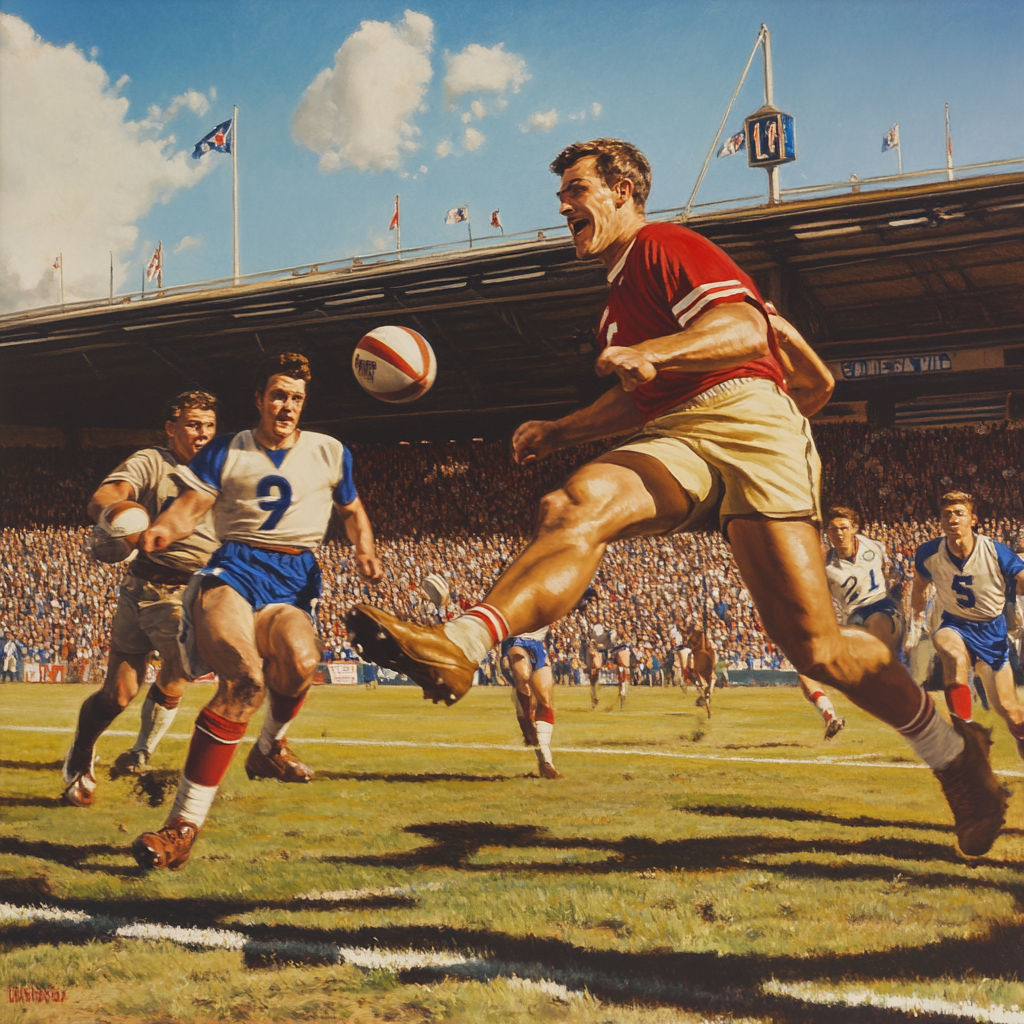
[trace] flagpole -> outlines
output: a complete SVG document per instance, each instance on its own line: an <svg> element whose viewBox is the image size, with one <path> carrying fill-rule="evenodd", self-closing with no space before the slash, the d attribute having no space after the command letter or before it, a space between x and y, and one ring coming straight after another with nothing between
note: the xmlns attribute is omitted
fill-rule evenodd
<svg viewBox="0 0 1024 1024"><path fill-rule="evenodd" d="M902 176L901 138L899 132L899 121L896 122L897 132L897 142L898 170L898 174Z"/></svg>
<svg viewBox="0 0 1024 1024"><path fill-rule="evenodd" d="M395 216L396 218L396 250L398 253L400 259L401 247L400 209L400 196L396 194Z"/></svg>
<svg viewBox="0 0 1024 1024"><path fill-rule="evenodd" d="M110 304L113 304L113 264L112 251L110 251L110 275L109 294L109 298Z"/></svg>
<svg viewBox="0 0 1024 1024"><path fill-rule="evenodd" d="M472 248L473 246L473 240L471 226L471 221L468 212L468 207L467 210L467 225L469 236L469 247Z"/></svg>
<svg viewBox="0 0 1024 1024"><path fill-rule="evenodd" d="M947 180L953 180L952 165L951 143L949 121L949 105L947 101L945 104L945 133Z"/></svg>
<svg viewBox="0 0 1024 1024"><path fill-rule="evenodd" d="M236 104L233 109L232 132L232 144L231 148L233 169L233 270L234 284L238 285L240 281L238 214L238 174L237 170L238 140L238 108Z"/></svg>
<svg viewBox="0 0 1024 1024"><path fill-rule="evenodd" d="M61 299L61 305L64 306L65 302L65 286L64 277L63 256L61 252L59 257L60 269L60 277Z"/></svg>

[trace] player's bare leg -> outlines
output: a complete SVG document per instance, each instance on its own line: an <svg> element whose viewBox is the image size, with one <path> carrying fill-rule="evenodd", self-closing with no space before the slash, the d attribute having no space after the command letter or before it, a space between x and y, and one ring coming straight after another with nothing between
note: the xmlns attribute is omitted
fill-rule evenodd
<svg viewBox="0 0 1024 1024"><path fill-rule="evenodd" d="M160 666L156 681L150 686L140 712L140 729L137 737L131 748L118 756L114 764L115 771L125 773L137 773L145 770L160 741L173 724L181 698L190 683L182 667L180 651L177 643L160 645L158 649L161 656Z"/></svg>
<svg viewBox="0 0 1024 1024"><path fill-rule="evenodd" d="M984 662L977 662L977 670L994 711L1005 721L1010 732L1016 743L1019 754L1024 760L1024 708L1019 701L1012 668L1008 661L996 670Z"/></svg>
<svg viewBox="0 0 1024 1024"><path fill-rule="evenodd" d="M197 646L200 656L217 675L220 683L212 700L202 709L197 717L181 782L165 824L159 831L141 834L132 845L132 854L143 869L165 867L173 870L182 867L188 859L196 835L204 823L219 786L250 720L264 700L263 656L257 648L253 609L236 591L211 579L199 590L193 610Z"/></svg>
<svg viewBox="0 0 1024 1024"><path fill-rule="evenodd" d="M561 779L562 775L554 766L550 743L553 735L554 725L553 690L554 680L550 665L534 670L528 678L527 685L532 696L531 710L536 739L534 743L540 777L548 779ZM517 688L519 683L517 675Z"/></svg>
<svg viewBox="0 0 1024 1024"><path fill-rule="evenodd" d="M988 764L989 739L982 728L955 718L952 726L937 715L928 695L919 689L886 645L863 629L837 626L829 598L818 532L808 520L773 520L751 517L731 520L727 531L737 565L768 633L801 673L836 687L857 705L898 730L936 774L955 817L957 839L964 854L976 856L988 851L1005 819L1006 796Z"/></svg>
<svg viewBox="0 0 1024 1024"><path fill-rule="evenodd" d="M508 651L507 657L513 680L513 701L518 723L526 745L535 748L539 745L535 719L533 696L530 680L534 670L528 651L521 647L513 646Z"/></svg>
<svg viewBox="0 0 1024 1024"><path fill-rule="evenodd" d="M246 761L246 770L249 778L273 778L283 782L309 782L314 774L312 769L297 758L288 748L285 737L290 724L297 716L313 682L313 676L320 659L322 647L309 616L299 608L290 605L274 604L259 610L255 617L255 631L258 650L264 657L264 681L267 689L268 705L261 731Z"/></svg>
<svg viewBox="0 0 1024 1024"><path fill-rule="evenodd" d="M628 690L630 669L629 661L630 657L628 648L616 652L616 669L618 685L618 693L620 705L620 710L624 708L626 698Z"/></svg>
<svg viewBox="0 0 1024 1024"><path fill-rule="evenodd" d="M347 626L368 659L416 678L428 699L453 703L469 691L476 668L493 645L506 637L532 631L565 615L579 603L609 542L629 537L664 533L681 523L692 509L692 502L663 464L648 456L633 452L612 452L578 469L561 488L545 496L540 503L537 528L531 540L480 605L444 626L420 627L361 604L349 613Z"/></svg>
<svg viewBox="0 0 1024 1024"><path fill-rule="evenodd" d="M137 695L146 670L148 654L127 654L111 650L106 677L102 687L85 699L80 710L74 740L66 755L62 773L64 787L63 800L72 806L87 807L93 804L97 784L93 768L95 757L95 745L98 739Z"/></svg>
<svg viewBox="0 0 1024 1024"><path fill-rule="evenodd" d="M932 641L942 667L945 699L950 713L966 721L972 721L972 695L969 683L972 669L972 659L962 637L955 630L948 628L940 628L933 633Z"/></svg>
<svg viewBox="0 0 1024 1024"><path fill-rule="evenodd" d="M604 664L603 654L601 652L588 650L587 665L590 683L591 709L595 708L599 705L598 688L600 673Z"/></svg>
<svg viewBox="0 0 1024 1024"><path fill-rule="evenodd" d="M824 738L827 740L832 738L845 727L845 719L837 716L834 706L829 698L821 688L820 684L804 675L799 674L799 685L804 698L818 709L825 724L825 731Z"/></svg>

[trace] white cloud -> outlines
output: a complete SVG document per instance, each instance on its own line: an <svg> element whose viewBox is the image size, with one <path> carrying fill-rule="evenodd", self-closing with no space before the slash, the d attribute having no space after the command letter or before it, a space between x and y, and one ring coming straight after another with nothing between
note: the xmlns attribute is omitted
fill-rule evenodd
<svg viewBox="0 0 1024 1024"><path fill-rule="evenodd" d="M419 131L410 118L421 109L422 100L433 73L429 58L433 40L433 21L427 16L407 9L400 24L365 20L336 53L333 67L322 70L307 88L294 115L292 126L293 139L321 156L319 168L325 173L347 166L376 173L388 169L398 170L403 155L419 147L414 140Z"/></svg>
<svg viewBox="0 0 1024 1024"><path fill-rule="evenodd" d="M173 249L173 253L176 254L189 249L200 248L203 244L203 239L185 235Z"/></svg>
<svg viewBox="0 0 1024 1024"><path fill-rule="evenodd" d="M602 104L595 102L591 106L591 112L592 116L596 118L601 115L602 109Z"/></svg>
<svg viewBox="0 0 1024 1024"><path fill-rule="evenodd" d="M440 158L445 158L452 154L452 144L450 140L446 138L439 142L435 149L436 155Z"/></svg>
<svg viewBox="0 0 1024 1024"><path fill-rule="evenodd" d="M485 140L485 136L478 130L472 127L468 127L465 132L463 143L465 149L471 152L479 149Z"/></svg>
<svg viewBox="0 0 1024 1024"><path fill-rule="evenodd" d="M472 112L465 112L461 114L461 119L464 124L467 124L471 122L473 118Z"/></svg>
<svg viewBox="0 0 1024 1024"><path fill-rule="evenodd" d="M536 131L550 132L558 122L559 116L556 108L552 108L548 113L536 112L530 116L526 125L521 126L521 132Z"/></svg>
<svg viewBox="0 0 1024 1024"><path fill-rule="evenodd" d="M443 85L446 104L450 108L466 93L489 92L502 93L510 88L517 93L520 87L530 76L526 69L526 62L521 56L505 52L503 43L487 48L475 43L469 45L457 55L445 54L446 74Z"/></svg>
<svg viewBox="0 0 1024 1024"><path fill-rule="evenodd" d="M210 102L204 94L193 89L189 89L183 94L175 97L165 110L157 104L151 105L148 110L146 119L141 124L146 127L160 131L166 123L174 119L183 108L187 107L199 116L205 115L210 109ZM215 89L210 92L215 95Z"/></svg>
<svg viewBox="0 0 1024 1024"><path fill-rule="evenodd" d="M154 138L144 122L127 121L128 100L117 94L122 82L112 88L104 69L72 44L59 48L40 39L26 22L13 15L0 14L0 123L0 180L4 181L0 201L0 309L11 310L60 301L59 274L52 266L58 252L63 253L66 293L68 301L106 296L109 282L109 251L115 254L115 287L122 287L128 275L124 258L132 254L138 239L137 224L157 201L167 202L179 189L191 187L215 165L208 158L196 165L184 151L173 152L171 139Z"/></svg>
<svg viewBox="0 0 1024 1024"><path fill-rule="evenodd" d="M420 165L419 169L419 173L422 174L427 174L428 172L428 167L425 165Z"/></svg>
<svg viewBox="0 0 1024 1024"><path fill-rule="evenodd" d="M478 100L473 100L470 106L470 111L475 118L479 120L486 116L486 110L483 104Z"/></svg>

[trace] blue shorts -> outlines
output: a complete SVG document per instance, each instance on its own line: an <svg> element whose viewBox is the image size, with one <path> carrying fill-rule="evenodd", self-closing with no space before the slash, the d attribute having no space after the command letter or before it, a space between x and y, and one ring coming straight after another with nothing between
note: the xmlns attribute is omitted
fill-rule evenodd
<svg viewBox="0 0 1024 1024"><path fill-rule="evenodd" d="M899 629L902 622L902 614L895 603L891 598L887 597L873 603L856 609L848 616L847 625L864 626L868 618L875 614L885 614L891 618L895 629Z"/></svg>
<svg viewBox="0 0 1024 1024"><path fill-rule="evenodd" d="M1005 616L1000 616L992 620L982 621L968 621L944 611L939 629L948 628L953 630L961 636L973 662L981 661L996 671L1008 662L1009 648Z"/></svg>
<svg viewBox="0 0 1024 1024"><path fill-rule="evenodd" d="M501 648L502 657L506 656L512 647L519 647L526 651L530 659L533 670L535 671L548 665L545 647L541 641L525 637L510 637L502 641Z"/></svg>
<svg viewBox="0 0 1024 1024"><path fill-rule="evenodd" d="M315 556L309 551L294 555L257 548L240 542L228 541L215 551L206 567L197 571L197 576L211 576L228 585L242 596L255 611L267 605L280 603L292 605L312 616L315 603L321 598L322 576Z"/></svg>

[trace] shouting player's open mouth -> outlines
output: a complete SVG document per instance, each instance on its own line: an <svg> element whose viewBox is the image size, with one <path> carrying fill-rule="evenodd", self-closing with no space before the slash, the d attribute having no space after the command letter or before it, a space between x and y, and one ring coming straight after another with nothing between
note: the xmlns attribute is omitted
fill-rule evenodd
<svg viewBox="0 0 1024 1024"><path fill-rule="evenodd" d="M582 256L586 251L586 244L588 239L584 237L584 233L588 228L592 228L592 223L590 219L586 218L570 221L568 225L576 244L577 255ZM589 237L593 237L592 231Z"/></svg>

